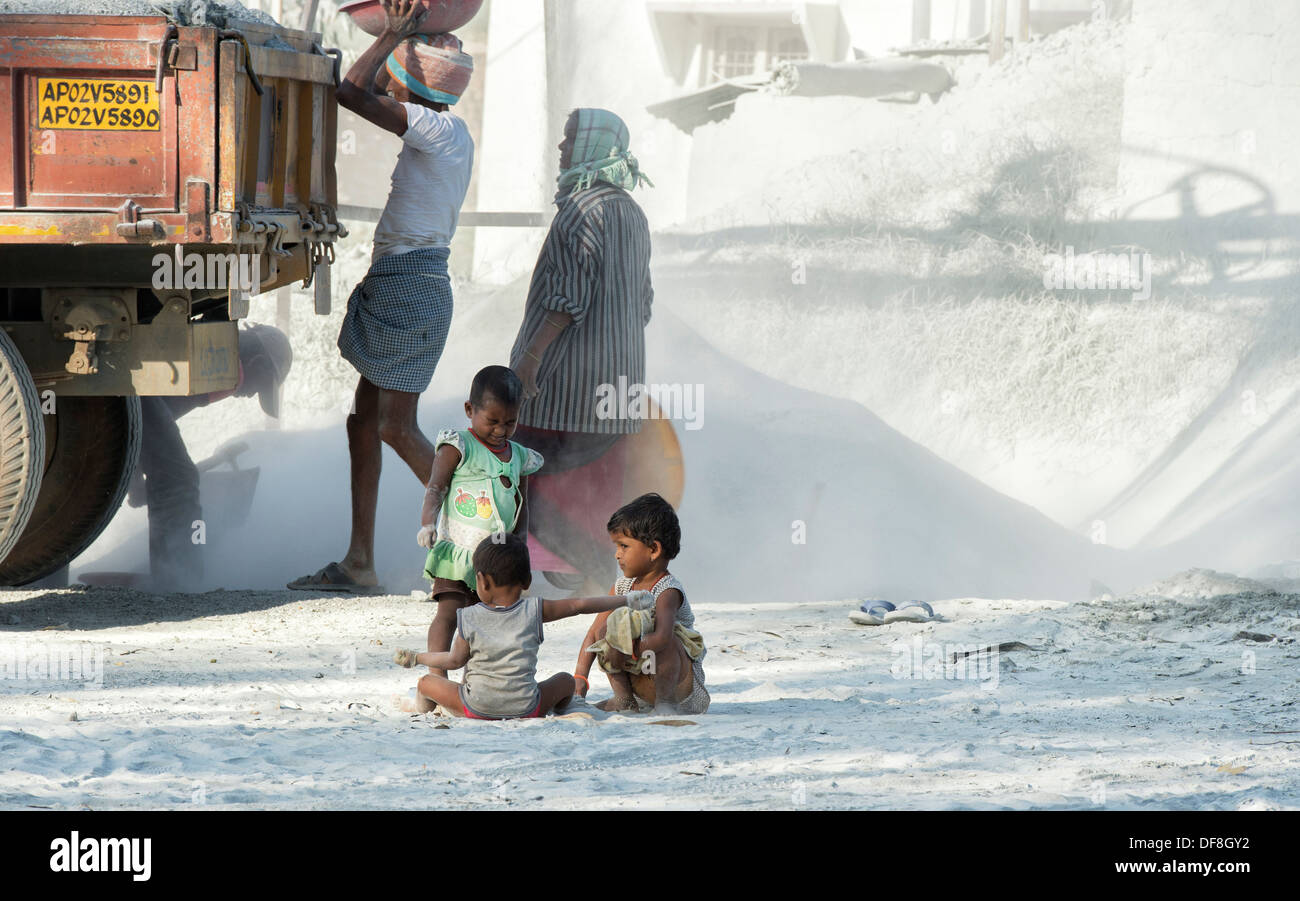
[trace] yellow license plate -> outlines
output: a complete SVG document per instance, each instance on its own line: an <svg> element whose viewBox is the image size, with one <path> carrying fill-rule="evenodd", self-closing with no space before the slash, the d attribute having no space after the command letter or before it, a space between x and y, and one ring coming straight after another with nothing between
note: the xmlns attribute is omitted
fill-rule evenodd
<svg viewBox="0 0 1300 901"><path fill-rule="evenodd" d="M38 82L38 127L43 129L111 130L155 131L160 129L161 117L159 97L153 82L132 80L40 78Z"/></svg>

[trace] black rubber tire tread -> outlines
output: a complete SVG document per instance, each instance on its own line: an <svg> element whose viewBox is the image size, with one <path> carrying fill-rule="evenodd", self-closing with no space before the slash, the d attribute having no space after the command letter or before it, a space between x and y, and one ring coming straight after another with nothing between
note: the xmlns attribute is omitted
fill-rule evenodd
<svg viewBox="0 0 1300 901"><path fill-rule="evenodd" d="M141 406L137 397L59 397L55 415L49 417L47 440L52 448L34 510L25 531L0 566L0 585L15 586L32 583L65 567L97 539L121 507L139 460L141 436Z"/></svg>
<svg viewBox="0 0 1300 901"><path fill-rule="evenodd" d="M46 425L43 421L39 395L26 363L8 335L0 329L0 560L4 560L19 541L35 508L41 484L44 466Z"/></svg>

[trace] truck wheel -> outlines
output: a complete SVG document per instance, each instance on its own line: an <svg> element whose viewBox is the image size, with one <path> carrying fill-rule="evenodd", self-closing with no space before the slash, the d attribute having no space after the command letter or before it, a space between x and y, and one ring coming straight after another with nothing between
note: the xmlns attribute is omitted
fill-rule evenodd
<svg viewBox="0 0 1300 901"><path fill-rule="evenodd" d="M4 561L18 541L30 519L41 485L46 442L46 425L42 420L39 396L25 361L7 334L0 329L0 561Z"/></svg>
<svg viewBox="0 0 1300 901"><path fill-rule="evenodd" d="M57 571L81 554L105 529L122 504L139 459L141 435L141 407L137 397L59 397L55 414L46 417L46 462L40 491L26 529L0 566L0 585L17 586L36 581Z"/></svg>

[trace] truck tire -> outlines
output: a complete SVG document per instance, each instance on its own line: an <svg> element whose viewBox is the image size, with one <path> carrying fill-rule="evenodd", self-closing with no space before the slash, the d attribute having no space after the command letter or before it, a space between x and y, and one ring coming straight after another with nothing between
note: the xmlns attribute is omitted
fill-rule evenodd
<svg viewBox="0 0 1300 901"><path fill-rule="evenodd" d="M15 586L31 583L54 573L77 557L103 532L122 504L139 460L141 436L141 407L137 397L59 397L55 414L46 417L46 462L40 491L26 529L0 565L0 585Z"/></svg>
<svg viewBox="0 0 1300 901"><path fill-rule="evenodd" d="M36 503L42 480L46 441L46 425L42 420L39 396L25 361L7 334L0 329L0 561L4 560L18 542L29 521Z"/></svg>

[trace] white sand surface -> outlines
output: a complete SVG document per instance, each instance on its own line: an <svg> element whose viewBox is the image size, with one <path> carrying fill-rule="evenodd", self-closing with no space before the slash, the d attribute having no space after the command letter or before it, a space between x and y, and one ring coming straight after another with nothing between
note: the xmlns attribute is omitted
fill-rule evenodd
<svg viewBox="0 0 1300 901"><path fill-rule="evenodd" d="M0 807L9 808L762 808L1139 808L1292 809L1300 807L1300 710L1295 706L1300 596L1261 592L1196 598L1178 586L1213 582L1192 574L1164 586L1184 599L1151 596L1083 603L966 599L937 601L938 622L860 628L845 618L858 601L693 605L710 648L706 664L713 708L682 726L657 725L653 716L603 715L496 723L400 714L390 703L416 676L389 663L395 648L421 645L433 607L408 595L363 599L246 591L162 597L122 590L10 592L0 604L0 652L27 660L76 647L103 650L102 689L87 689L72 681L0 680ZM586 623L582 618L550 625L541 654L542 674L571 667ZM998 654L996 670L971 665L964 679L944 678L934 659L1006 641L1028 646ZM908 677L913 647L920 650L919 678ZM591 699L609 695L598 683Z"/></svg>

